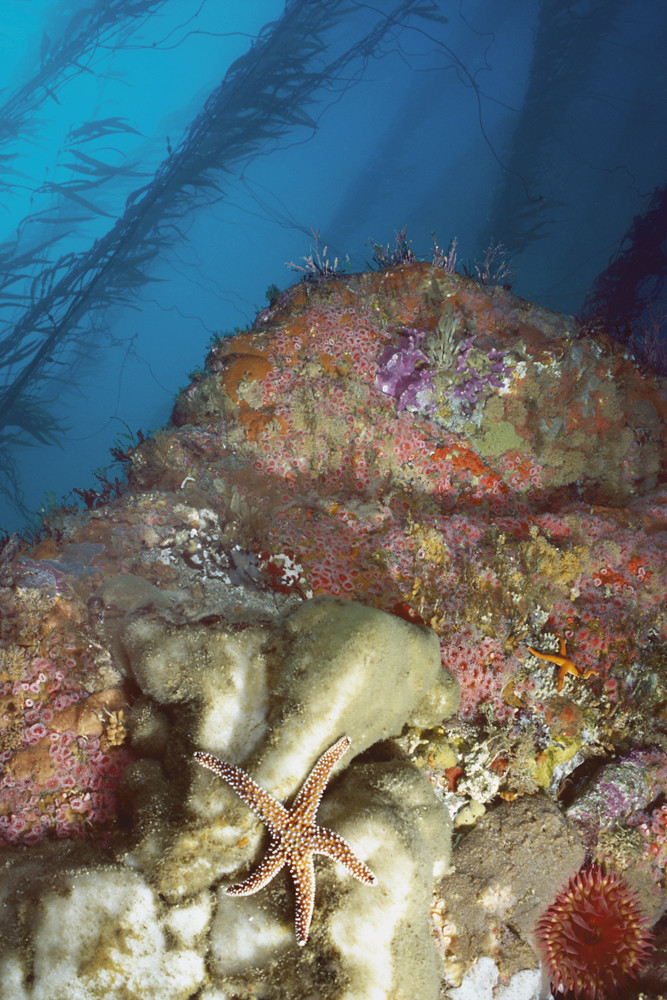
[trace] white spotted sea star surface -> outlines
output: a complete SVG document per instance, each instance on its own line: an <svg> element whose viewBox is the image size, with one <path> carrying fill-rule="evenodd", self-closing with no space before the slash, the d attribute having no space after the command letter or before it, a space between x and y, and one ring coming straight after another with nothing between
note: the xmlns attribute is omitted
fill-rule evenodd
<svg viewBox="0 0 667 1000"><path fill-rule="evenodd" d="M368 885L376 885L376 877L369 867L357 857L344 839L331 830L315 825L315 815L332 770L352 743L347 736L343 736L320 757L308 776L291 807L287 808L262 788L243 770L204 752L194 752L195 760L225 780L268 827L271 839L269 850L257 869L241 882L227 887L225 891L231 895L249 895L263 889L286 864L294 883L296 899L295 926L297 943L302 947L307 941L314 907L315 891L314 854L323 854L344 865L356 879Z"/></svg>

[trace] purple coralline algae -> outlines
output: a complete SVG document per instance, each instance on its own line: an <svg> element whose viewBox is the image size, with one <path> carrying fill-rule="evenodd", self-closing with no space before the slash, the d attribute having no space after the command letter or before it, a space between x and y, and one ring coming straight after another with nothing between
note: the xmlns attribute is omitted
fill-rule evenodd
<svg viewBox="0 0 667 1000"><path fill-rule="evenodd" d="M511 372L511 366L506 362L506 353L491 347L480 358L480 352L474 349L475 336L463 338L459 348L452 378L451 395L467 403L469 412L473 410L480 399L488 395L490 389L497 390L504 387Z"/></svg>
<svg viewBox="0 0 667 1000"><path fill-rule="evenodd" d="M434 388L429 357L419 348L426 331L417 329L404 329L399 331L399 346L388 346L383 349L378 360L377 386L382 392L395 398L398 412L405 409L418 412L430 413L434 406Z"/></svg>
<svg viewBox="0 0 667 1000"><path fill-rule="evenodd" d="M567 815L579 828L585 841L594 843L599 834L619 824L624 824L642 815L649 805L667 794L667 754L655 748L633 750L622 758L604 765L589 788L579 796L573 805L568 808Z"/></svg>

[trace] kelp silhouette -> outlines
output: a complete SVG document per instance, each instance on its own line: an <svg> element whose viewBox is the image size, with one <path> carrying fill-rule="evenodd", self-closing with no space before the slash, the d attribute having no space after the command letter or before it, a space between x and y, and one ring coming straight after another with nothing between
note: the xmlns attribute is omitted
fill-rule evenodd
<svg viewBox="0 0 667 1000"><path fill-rule="evenodd" d="M613 337L623 343L628 343L638 359L662 375L667 374L667 184L657 187L651 194L645 211L635 217L605 269L596 278L584 304L583 315L593 330L598 323Z"/></svg>
<svg viewBox="0 0 667 1000"><path fill-rule="evenodd" d="M39 72L11 94L0 108L0 146L32 130L33 116L41 104L48 99L58 102L57 88L74 75L94 71L88 66L100 45L121 47L129 34L169 0L106 0L94 6L85 8L72 15L59 39L51 39L45 31L42 37ZM4 171L11 169L12 155L0 156ZM6 180L0 178L0 189L12 187Z"/></svg>
<svg viewBox="0 0 667 1000"><path fill-rule="evenodd" d="M315 130L316 122L307 109L329 92L337 93L353 84L384 38L413 19L445 22L435 3L404 0L381 14L376 7L357 3L326 4L320 0L288 0L281 18L265 26L249 50L230 67L221 84L212 91L178 147L170 151L149 182L128 196L122 216L86 250L65 254L52 263L47 253L63 234L20 253L14 243L0 247L0 305L3 309L21 307L22 313L4 330L0 344L0 371L4 380L0 392L0 489L14 507L27 515L13 457L17 445L58 441L62 429L48 408L49 393L68 377L66 360L86 351L105 307L130 300L150 279L149 268L161 252L182 236L178 224L184 214L222 196L224 172L248 160L269 142L275 143L297 126ZM98 44L104 32L120 33L128 18L143 18L163 4L134 0L105 0L77 16L75 30L66 29L60 44L47 43L40 74L7 103L7 115L0 142L30 127L29 111L47 96L55 97L57 83L82 66L83 53ZM72 166L83 178L49 186L52 193L72 202L80 213L58 223L82 221L81 211L98 215L104 211L91 200L94 191L108 178L135 176L134 166L116 168L78 149ZM122 119L107 118L83 124L69 139L74 143L131 128ZM333 28L346 20L346 37L357 41L337 53L329 38ZM355 24L351 20L362 11L366 17Z"/></svg>
<svg viewBox="0 0 667 1000"><path fill-rule="evenodd" d="M549 235L559 218L558 210L566 204L556 194L558 184L554 177L554 160L558 163L559 147L564 131L595 72L595 54L616 27L616 20L627 6L626 0L609 0L603 5L594 5L584 15L560 0L542 0L535 28L530 70L523 104L508 142L502 177L496 188L487 223L480 237L480 245L485 247L499 237L511 255L516 257L537 241Z"/></svg>

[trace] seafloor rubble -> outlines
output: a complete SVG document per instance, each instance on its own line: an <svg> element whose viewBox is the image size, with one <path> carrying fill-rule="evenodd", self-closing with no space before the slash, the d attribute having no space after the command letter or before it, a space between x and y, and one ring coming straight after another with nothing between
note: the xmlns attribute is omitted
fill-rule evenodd
<svg viewBox="0 0 667 1000"><path fill-rule="evenodd" d="M0 556L0 922L0 997L170 997L389 998L490 996L491 983L513 997L549 996L532 933L541 914L584 862L621 872L656 931L657 948L637 987L649 998L666 989L660 918L667 906L667 685L665 595L664 387L610 341L588 339L575 321L431 265L416 263L386 271L300 282L260 313L252 329L217 342L202 372L178 397L172 421L128 455L130 489L118 499L85 512L65 508L50 515L37 545L11 540ZM220 889L260 857L263 826L231 790L192 761L201 748L245 768L279 799L295 792L319 754L345 732L357 757L325 795L317 820L343 834L378 876L378 886L355 884L330 861L319 862L315 916L306 948L294 944L292 888L282 874L257 895L233 899Z"/></svg>

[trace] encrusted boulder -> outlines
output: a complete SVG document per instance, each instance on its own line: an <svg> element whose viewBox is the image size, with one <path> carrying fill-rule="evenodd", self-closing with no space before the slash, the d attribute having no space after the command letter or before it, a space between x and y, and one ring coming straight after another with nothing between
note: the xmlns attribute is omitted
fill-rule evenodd
<svg viewBox="0 0 667 1000"><path fill-rule="evenodd" d="M533 991L538 959L530 947L531 885L540 901L578 865L582 851L565 811L593 860L633 874L633 885L651 918L665 908L667 758L663 746L667 681L664 655L667 494L664 484L665 386L604 335L594 340L574 321L435 266L418 263L377 272L304 281L282 294L247 331L220 340L176 404L172 421L128 454L129 490L103 507L53 511L37 544L14 538L0 554L0 881L1 983L21 1000L44 997L47 967L55 969L51 997L162 997L166 974L172 994L218 1000L269 982L275 997L426 998L508 981ZM202 749L243 768L275 798L289 801L322 751L347 732L354 759L340 762L317 818L342 833L379 877L375 887L356 883L327 859L319 864L315 916L306 948L295 945L291 888L282 875L255 896L228 898L222 888L259 861L264 827L230 787L195 764L193 753ZM523 819L540 854L540 822L568 847L534 883L520 833ZM512 833L489 873L482 860L498 825ZM481 902L467 892L475 878L484 882ZM462 837L450 861L452 826Z"/></svg>

